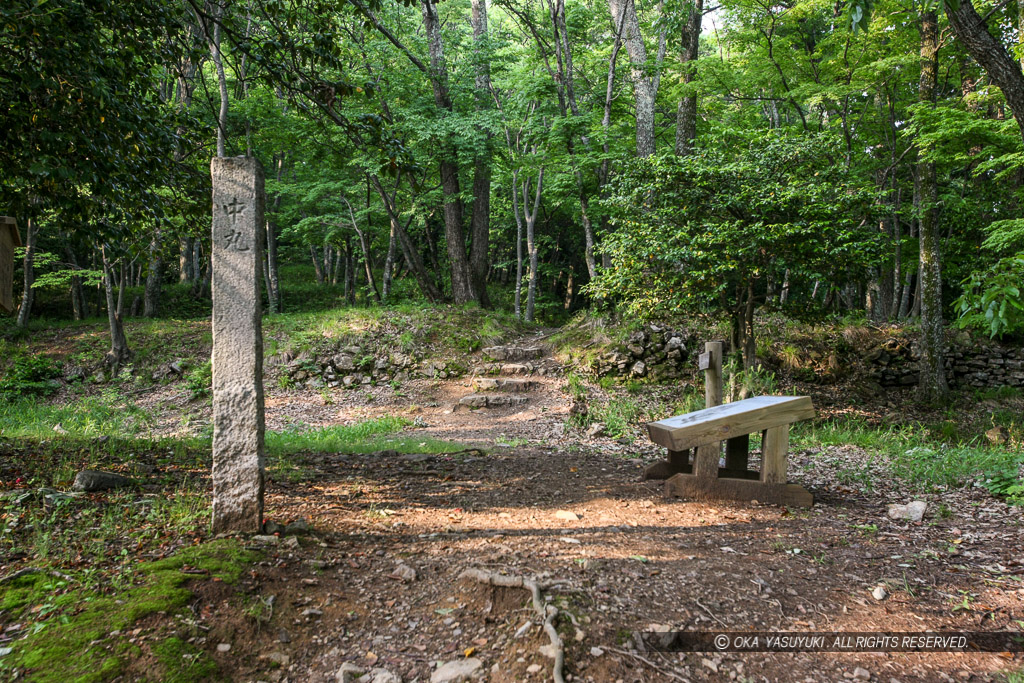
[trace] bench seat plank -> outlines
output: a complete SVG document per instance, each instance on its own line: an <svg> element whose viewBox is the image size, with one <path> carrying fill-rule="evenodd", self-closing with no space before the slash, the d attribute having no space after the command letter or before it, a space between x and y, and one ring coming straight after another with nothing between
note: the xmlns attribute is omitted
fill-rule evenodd
<svg viewBox="0 0 1024 683"><path fill-rule="evenodd" d="M680 451L711 443L790 424L815 417L815 413L810 396L761 396L713 407L647 424L648 433L652 441L671 450Z"/></svg>

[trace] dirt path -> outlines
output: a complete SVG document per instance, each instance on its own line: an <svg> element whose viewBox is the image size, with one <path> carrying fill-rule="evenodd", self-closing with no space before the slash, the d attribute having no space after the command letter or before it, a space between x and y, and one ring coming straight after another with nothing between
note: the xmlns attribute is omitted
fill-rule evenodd
<svg viewBox="0 0 1024 683"><path fill-rule="evenodd" d="M316 407L311 400L268 405L269 420L327 424L401 410L417 416L424 434L478 444L488 450L453 456L318 456L306 463L317 475L302 484L272 483L268 496L268 514L279 521L309 519L315 532L294 546L280 540L244 587L251 600L275 598L272 623L257 627L212 583L200 588L202 622L211 629L204 644L233 680L334 681L343 664L386 669L406 681L429 680L433 664L475 656L487 681L550 680L551 661L539 652L548 642L521 590L489 587L457 578L466 567L565 582L548 593L562 611L560 623L570 681L740 680L765 681L970 681L1001 680L996 672L1021 669L1024 660L991 654L685 654L631 653L633 631L661 629L803 631L1022 630L1024 615L1022 512L969 489L933 499L924 524L899 523L886 517L887 502L907 502L910 494L884 481L869 495L836 480L835 472L848 467L868 468L868 454L853 448L794 453L790 478L814 491L819 502L808 512L751 504L712 505L663 498L661 483L639 481L643 466L657 455L653 446L628 447L609 439L588 439L563 429L569 406L556 365L539 359L506 361L504 365L535 364L544 374L487 368L476 379L525 379L535 383L523 392L473 391L473 378L446 381L414 380L397 397L384 391L349 392L341 405ZM478 395L526 397L515 405L470 409L460 400ZM871 592L881 584L889 596L879 601ZM218 653L217 643L232 643L230 652Z"/></svg>

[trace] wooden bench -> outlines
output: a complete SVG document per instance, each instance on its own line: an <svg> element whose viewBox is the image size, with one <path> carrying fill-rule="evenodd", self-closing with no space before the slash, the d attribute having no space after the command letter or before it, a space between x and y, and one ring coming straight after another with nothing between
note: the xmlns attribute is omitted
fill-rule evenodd
<svg viewBox="0 0 1024 683"><path fill-rule="evenodd" d="M667 448L669 453L668 461L654 465L644 474L648 478L666 479L666 495L702 500L714 499L749 500L796 506L808 507L813 504L813 495L802 487L786 482L790 424L814 417L815 413L810 397L762 396L717 406L647 424L647 430L652 441ZM760 472L748 470L749 434L762 432L762 463ZM720 467L723 440L725 443L725 467Z"/></svg>

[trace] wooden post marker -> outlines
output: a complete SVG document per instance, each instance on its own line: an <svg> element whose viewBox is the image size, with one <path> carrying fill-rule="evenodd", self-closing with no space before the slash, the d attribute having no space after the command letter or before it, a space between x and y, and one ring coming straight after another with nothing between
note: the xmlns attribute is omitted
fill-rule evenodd
<svg viewBox="0 0 1024 683"><path fill-rule="evenodd" d="M212 248L213 348L213 532L260 532L263 525L264 482L264 399L262 378L261 283L262 228L264 224L264 177L261 165L255 158L213 158L211 165L213 192Z"/></svg>
<svg viewBox="0 0 1024 683"><path fill-rule="evenodd" d="M23 245L20 236L15 218L0 216L0 308L9 313L14 311L13 290L14 256L14 249Z"/></svg>

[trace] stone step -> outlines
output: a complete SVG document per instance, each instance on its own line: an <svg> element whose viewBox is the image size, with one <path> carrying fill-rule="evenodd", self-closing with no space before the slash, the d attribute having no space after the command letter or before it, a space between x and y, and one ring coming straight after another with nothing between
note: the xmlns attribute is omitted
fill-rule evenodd
<svg viewBox="0 0 1024 683"><path fill-rule="evenodd" d="M516 361L540 359L545 356L545 348L538 346L521 347L519 346L494 346L482 349L482 354L486 357L498 361Z"/></svg>
<svg viewBox="0 0 1024 683"><path fill-rule="evenodd" d="M474 393L463 397L459 402L459 405L474 408L483 408L512 406L525 404L529 399L524 396L520 396L504 394L490 394Z"/></svg>
<svg viewBox="0 0 1024 683"><path fill-rule="evenodd" d="M472 384L477 391L494 391L519 393L532 391L538 383L531 380L515 379L505 379L485 377L477 377L472 380Z"/></svg>
<svg viewBox="0 0 1024 683"><path fill-rule="evenodd" d="M471 374L478 376L483 375L495 375L499 374L508 375L532 375L535 369L532 363L483 363L473 367Z"/></svg>

